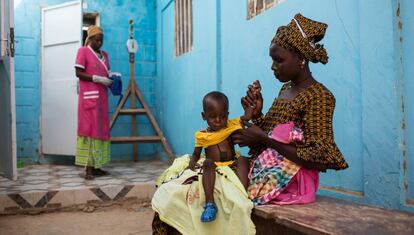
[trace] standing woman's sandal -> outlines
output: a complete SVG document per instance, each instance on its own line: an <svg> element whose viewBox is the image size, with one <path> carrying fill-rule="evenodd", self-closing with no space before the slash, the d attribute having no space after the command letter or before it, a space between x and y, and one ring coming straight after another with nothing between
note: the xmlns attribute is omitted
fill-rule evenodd
<svg viewBox="0 0 414 235"><path fill-rule="evenodd" d="M85 171L85 175L84 179L87 180L93 180L94 178L92 167L86 167Z"/></svg>
<svg viewBox="0 0 414 235"><path fill-rule="evenodd" d="M107 171L105 171L99 168L93 168L92 170L92 174L95 176L106 176L111 174Z"/></svg>

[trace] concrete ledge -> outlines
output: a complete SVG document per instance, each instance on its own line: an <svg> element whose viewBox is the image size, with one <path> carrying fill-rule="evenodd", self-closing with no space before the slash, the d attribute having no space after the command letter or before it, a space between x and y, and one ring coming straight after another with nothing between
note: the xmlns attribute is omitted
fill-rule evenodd
<svg viewBox="0 0 414 235"><path fill-rule="evenodd" d="M319 196L316 203L305 205L296 205L284 206L270 205L256 206L253 212L252 218L257 228L257 234L272 234L276 235L281 234L358 234L373 234L377 235L384 234L414 234L414 214L380 208L353 203L342 200Z"/></svg>

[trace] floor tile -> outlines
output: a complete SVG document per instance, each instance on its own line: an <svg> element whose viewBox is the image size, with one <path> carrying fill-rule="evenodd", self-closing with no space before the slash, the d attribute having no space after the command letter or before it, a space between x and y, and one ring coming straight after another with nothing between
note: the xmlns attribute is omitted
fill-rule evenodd
<svg viewBox="0 0 414 235"><path fill-rule="evenodd" d="M169 166L165 163L156 161L149 161L151 162L117 163L111 164L103 169L110 172L110 176L97 177L93 180L84 180L84 168L73 166L51 165L32 165L18 170L18 181L13 181L4 177L0 177L0 214L6 208L26 208L56 206L69 206L75 204L83 204L89 201L103 201L120 200L126 197L136 197L142 199L146 199L152 196L155 190L154 185L154 180Z"/></svg>

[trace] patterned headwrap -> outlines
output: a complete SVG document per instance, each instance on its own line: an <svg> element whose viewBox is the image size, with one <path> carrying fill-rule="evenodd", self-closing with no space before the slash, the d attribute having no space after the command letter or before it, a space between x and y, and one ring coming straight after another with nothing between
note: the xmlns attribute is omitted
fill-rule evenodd
<svg viewBox="0 0 414 235"><path fill-rule="evenodd" d="M283 26L279 27L275 36L272 40L272 43L276 44L288 50L296 52L300 54L306 59L314 63L320 62L325 65L328 61L328 56L326 51L321 44L317 44L324 36L328 25L324 23L319 22L309 19L305 17L300 14L296 14L292 20L287 26Z"/></svg>
<svg viewBox="0 0 414 235"><path fill-rule="evenodd" d="M103 34L103 32L102 28L98 27L99 26L91 25L93 26L89 26L87 32L87 37L85 41L85 45L88 45L90 41L90 38L96 35Z"/></svg>

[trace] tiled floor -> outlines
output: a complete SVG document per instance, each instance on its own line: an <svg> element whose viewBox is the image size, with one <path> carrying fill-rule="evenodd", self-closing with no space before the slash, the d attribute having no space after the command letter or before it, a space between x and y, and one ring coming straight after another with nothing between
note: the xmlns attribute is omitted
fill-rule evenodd
<svg viewBox="0 0 414 235"><path fill-rule="evenodd" d="M96 177L94 180L84 180L84 168L75 166L41 165L32 165L19 170L18 181L12 181L6 178L0 177L0 214L23 209L35 209L53 207L61 207L87 203L93 201L116 201L121 199L134 197L139 199L150 198L155 190L155 180L168 166L165 162L157 161L145 161L141 162L116 163L112 164L102 169L110 172L109 176Z"/></svg>

